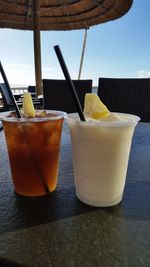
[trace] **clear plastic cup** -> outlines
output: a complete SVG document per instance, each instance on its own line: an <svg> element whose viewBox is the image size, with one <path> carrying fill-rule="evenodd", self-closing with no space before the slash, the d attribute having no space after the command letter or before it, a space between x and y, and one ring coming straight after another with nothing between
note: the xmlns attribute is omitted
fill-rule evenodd
<svg viewBox="0 0 150 267"><path fill-rule="evenodd" d="M64 118L67 114L65 112L57 111L47 111L50 117L34 118L20 118L8 117L9 112L4 112L0 114L0 120L2 121L4 129L7 145L11 169L13 181L15 192L21 195L26 196L39 196L44 195L55 190L57 183L59 160L59 155L61 139L62 126Z"/></svg>
<svg viewBox="0 0 150 267"><path fill-rule="evenodd" d="M86 121L80 121L77 114L70 114L67 119L70 130L72 143L73 163L74 168L75 184L76 194L80 201L92 206L104 207L116 205L122 200L125 184L129 157L132 139L135 127L140 119L138 116L120 113L113 113L122 117L122 120L114 122Z"/></svg>

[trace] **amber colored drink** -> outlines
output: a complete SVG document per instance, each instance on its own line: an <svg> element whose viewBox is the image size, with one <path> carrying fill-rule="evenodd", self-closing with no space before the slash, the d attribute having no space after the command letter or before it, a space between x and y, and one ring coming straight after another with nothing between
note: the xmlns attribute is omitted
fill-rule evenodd
<svg viewBox="0 0 150 267"><path fill-rule="evenodd" d="M20 118L22 119L4 117L4 113L0 116L2 120L5 134L10 162L11 169L15 192L21 195L28 196L39 196L44 195L55 190L57 183L59 160L59 155L61 138L62 126L65 114L64 112L56 111L48 111L50 117L38 118Z"/></svg>

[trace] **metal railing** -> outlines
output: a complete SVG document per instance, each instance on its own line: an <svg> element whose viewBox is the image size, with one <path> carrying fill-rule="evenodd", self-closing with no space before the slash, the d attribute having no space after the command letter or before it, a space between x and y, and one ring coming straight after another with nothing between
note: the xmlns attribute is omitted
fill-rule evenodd
<svg viewBox="0 0 150 267"><path fill-rule="evenodd" d="M28 88L26 87L21 88L23 87L19 88L11 88L12 92L15 93L19 93L23 94L23 93L28 91Z"/></svg>

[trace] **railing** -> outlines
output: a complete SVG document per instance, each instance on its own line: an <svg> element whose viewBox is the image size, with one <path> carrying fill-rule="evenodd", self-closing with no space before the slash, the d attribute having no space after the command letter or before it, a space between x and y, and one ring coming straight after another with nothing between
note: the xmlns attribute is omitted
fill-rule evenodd
<svg viewBox="0 0 150 267"><path fill-rule="evenodd" d="M27 87L24 87L20 88L12 88L12 92L15 93L19 93L23 94L23 93L28 91L28 88ZM97 86L93 86L92 91L93 92L97 92Z"/></svg>
<svg viewBox="0 0 150 267"><path fill-rule="evenodd" d="M24 88L11 88L11 89L13 93L18 93L23 94L23 93L28 91L28 88L26 87L22 87Z"/></svg>
<svg viewBox="0 0 150 267"><path fill-rule="evenodd" d="M19 94L23 94L23 93L28 91L28 88L26 87L22 87L18 88L11 88L12 91L14 95L17 94L18 94L18 98L19 96ZM2 95L0 92L0 108L3 108L3 104L4 106L3 102Z"/></svg>

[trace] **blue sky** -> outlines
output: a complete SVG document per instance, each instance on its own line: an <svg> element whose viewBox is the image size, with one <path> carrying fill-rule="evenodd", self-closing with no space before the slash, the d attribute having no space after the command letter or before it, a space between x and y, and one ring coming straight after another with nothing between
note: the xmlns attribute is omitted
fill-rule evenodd
<svg viewBox="0 0 150 267"><path fill-rule="evenodd" d="M93 79L93 85L97 85L98 79L100 77L150 77L150 15L150 0L134 0L131 8L128 13L119 19L91 27L88 31L87 40L82 71L81 75L81 79ZM33 47L33 34L29 31L23 31L4 29L0 29L0 58L11 86L26 86L35 84ZM74 31L49 31L41 32L42 73L42 78L49 78L64 79L64 77L53 48L54 45L58 44L61 49L72 78L77 80L84 35L84 30L76 30Z"/></svg>

